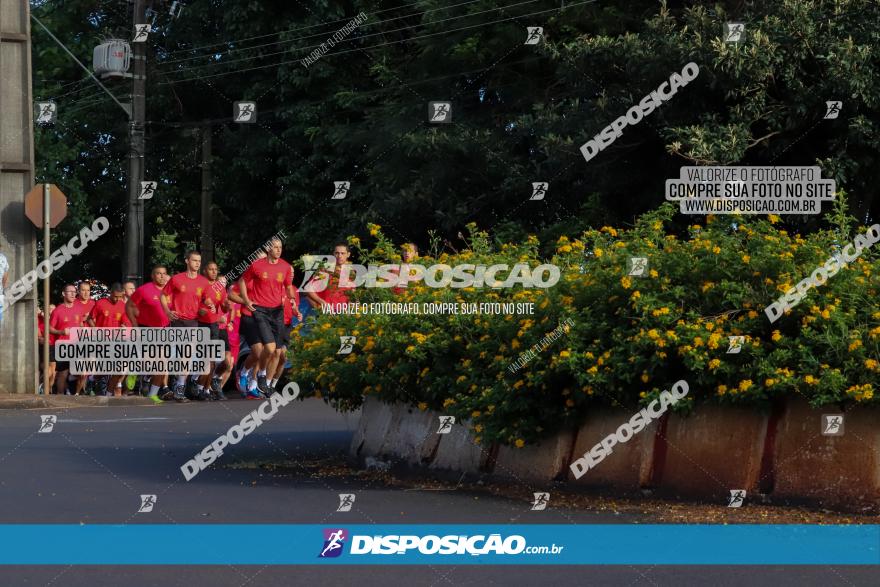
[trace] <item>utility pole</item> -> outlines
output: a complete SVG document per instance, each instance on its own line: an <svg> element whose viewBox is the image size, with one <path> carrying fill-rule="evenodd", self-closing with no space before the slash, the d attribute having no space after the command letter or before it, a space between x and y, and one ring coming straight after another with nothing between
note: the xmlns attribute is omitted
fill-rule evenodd
<svg viewBox="0 0 880 587"><path fill-rule="evenodd" d="M31 38L29 0L0 0L0 180L0 253L6 256L9 264L9 286L36 267L36 242L33 227L24 214L24 197L34 186L33 105L31 91ZM39 376L36 324L37 287L22 299L3 311L0 335L0 393L36 393Z"/></svg>
<svg viewBox="0 0 880 587"><path fill-rule="evenodd" d="M125 242L125 258L124 271L126 279L134 280L138 283L142 283L143 275L144 235L144 200L139 200L141 183L144 179L144 165L145 139L144 132L146 116L145 109L146 74L146 42L134 42L132 46L133 71L131 105L131 117L129 123L129 171L128 176L129 190ZM133 0L132 34L137 25L146 23L145 8L145 0Z"/></svg>
<svg viewBox="0 0 880 587"><path fill-rule="evenodd" d="M210 121L204 121L201 127L201 142L202 150L201 173L201 238L200 247L203 263L214 260L213 220L212 211L212 180L211 167L212 145L212 127Z"/></svg>

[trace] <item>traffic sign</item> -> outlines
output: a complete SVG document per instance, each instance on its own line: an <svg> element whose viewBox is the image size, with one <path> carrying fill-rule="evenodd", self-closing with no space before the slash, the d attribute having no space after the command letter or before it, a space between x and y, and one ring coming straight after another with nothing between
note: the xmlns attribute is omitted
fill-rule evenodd
<svg viewBox="0 0 880 587"><path fill-rule="evenodd" d="M25 214L30 221L38 228L43 227L44 184L37 184L25 197ZM66 217L67 209L67 202L66 197L62 191L54 184L50 184L50 203L49 210L50 228L54 228Z"/></svg>

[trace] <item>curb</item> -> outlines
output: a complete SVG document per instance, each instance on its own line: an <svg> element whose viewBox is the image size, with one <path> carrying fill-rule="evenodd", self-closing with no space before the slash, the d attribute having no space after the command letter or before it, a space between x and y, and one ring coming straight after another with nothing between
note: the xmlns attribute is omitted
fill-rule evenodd
<svg viewBox="0 0 880 587"><path fill-rule="evenodd" d="M106 396L97 397L93 396L30 395L20 394L2 394L0 398L0 410L44 408L106 407L123 406L150 406L154 405L153 401L145 397L137 396L110 397Z"/></svg>

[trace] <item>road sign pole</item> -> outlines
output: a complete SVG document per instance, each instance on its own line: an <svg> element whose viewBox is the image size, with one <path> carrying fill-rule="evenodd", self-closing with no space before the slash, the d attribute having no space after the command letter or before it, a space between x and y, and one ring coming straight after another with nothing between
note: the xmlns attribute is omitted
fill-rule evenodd
<svg viewBox="0 0 880 587"><path fill-rule="evenodd" d="M44 325L43 348L43 391L44 395L49 395L50 391L49 386L50 382L47 379L49 360L49 325L50 285L50 275L47 275L43 284L43 293L44 301L43 305ZM44 259L48 262L50 254L50 228L51 220L50 183L43 183L43 225L44 247ZM34 393L38 393L37 389Z"/></svg>

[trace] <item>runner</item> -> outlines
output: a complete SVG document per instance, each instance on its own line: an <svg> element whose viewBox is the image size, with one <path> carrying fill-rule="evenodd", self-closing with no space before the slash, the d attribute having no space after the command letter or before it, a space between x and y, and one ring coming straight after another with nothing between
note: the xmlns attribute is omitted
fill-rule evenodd
<svg viewBox="0 0 880 587"><path fill-rule="evenodd" d="M137 287L134 281L129 280L122 283L123 291L124 291L123 302L127 304L128 300L132 297ZM123 318L124 320L124 325L129 328L131 325L130 321L126 312Z"/></svg>
<svg viewBox="0 0 880 587"><path fill-rule="evenodd" d="M88 327L87 319L94 307L96 302L91 297L91 283L84 280L77 285L77 298L75 304L83 311L83 323L79 326ZM81 395L86 386L87 381L93 377L89 374L78 375L76 386L76 395Z"/></svg>
<svg viewBox="0 0 880 587"><path fill-rule="evenodd" d="M299 296L295 285L293 289L295 295L292 301L285 291L282 302L283 306L284 324L282 332L282 336L276 351L276 356L270 366L268 371L272 376L268 383L269 387L272 392L277 391L276 386L286 368L287 358L287 349L289 345L291 333L294 326L292 317L296 316L299 323L304 319L299 309Z"/></svg>
<svg viewBox="0 0 880 587"><path fill-rule="evenodd" d="M111 285L110 297L97 301L87 319L89 326L104 328L119 328L125 326L126 317L123 286L119 282ZM107 395L114 394L118 397L122 395L121 387L117 388L126 374L114 374L109 376L109 382L103 392ZM104 376L100 380L105 381Z"/></svg>
<svg viewBox="0 0 880 587"><path fill-rule="evenodd" d="M258 357L256 380L248 382L248 393L252 392L254 382L256 388L265 396L271 395L272 391L268 386L267 371L278 347L282 342L284 325L283 320L282 295L285 290L291 299L295 299L295 290L292 284L293 272L291 265L281 258L282 244L280 239L274 238L269 241L266 250L268 257L254 261L239 280L239 289L244 306L253 313L254 330L245 334L246 338L250 335L249 345L251 341L262 343L263 348Z"/></svg>
<svg viewBox="0 0 880 587"><path fill-rule="evenodd" d="M62 304L57 306L50 315L49 324L50 343L49 372L46 378L48 382L47 389L51 389L54 382L56 394L64 394L67 380L66 374L69 369L69 362L55 362L55 344L60 340L70 340L70 328L81 326L83 322L82 305L76 304L77 288L72 284L66 284L62 291Z"/></svg>
<svg viewBox="0 0 880 587"><path fill-rule="evenodd" d="M403 243L401 247L402 265L407 265L413 263L418 257L418 248L416 244L412 243ZM396 296L400 294L406 290L406 286L398 286L391 289ZM411 275L407 275L405 281L409 282L412 280ZM399 275L402 268L394 272Z"/></svg>
<svg viewBox="0 0 880 587"><path fill-rule="evenodd" d="M237 362L240 349L240 323L242 315L241 304L233 301L233 292L237 292L237 284L232 284L227 289L228 298L230 302L230 310L227 316L227 327L229 346L229 351L227 355L229 357L231 368L223 373L221 380L221 388L225 386L227 381L232 374L232 370ZM236 387L238 388L238 380L236 380ZM240 393L242 388L239 388Z"/></svg>
<svg viewBox="0 0 880 587"><path fill-rule="evenodd" d="M336 262L332 273L325 270L318 271L310 282L304 287L304 291L312 306L317 309L322 308L325 303L333 307L348 304L349 300L345 290L353 289L353 286L339 286L339 276L343 265L349 262L350 250L348 245L344 243L339 243L334 246L333 256Z"/></svg>
<svg viewBox="0 0 880 587"><path fill-rule="evenodd" d="M201 266L201 255L198 251L190 250L185 255L186 271L174 275L169 281L160 298L163 310L170 321L170 328L190 328L199 326L197 318L202 306L213 311L217 310L209 296L210 285L207 279L198 273ZM178 374L174 390L174 399L179 402L186 400L185 393L187 373ZM211 400L211 396L200 383L196 389L196 399L203 400Z"/></svg>
<svg viewBox="0 0 880 587"><path fill-rule="evenodd" d="M137 288L126 304L126 313L130 322L133 327L152 327L157 328L168 327L169 321L164 312L161 302L164 288L168 280L167 268L163 265L155 265L151 272L151 281ZM155 403L161 403L163 399L173 399L173 393L167 386L167 374L157 374L152 377L148 395Z"/></svg>
<svg viewBox="0 0 880 587"><path fill-rule="evenodd" d="M221 378L226 369L232 367L226 360L231 360L226 319L230 305L227 299L225 283L225 277L218 279L219 268L216 262L210 261L204 267L203 274L209 284L208 295L215 307L214 311L203 307L198 310L198 325L207 327L210 331L210 339L223 341L224 347L224 360L217 362L214 372L202 375L199 380L199 387L203 389L209 389L209 395L212 391L215 399L223 402L227 399L223 393L221 385Z"/></svg>

